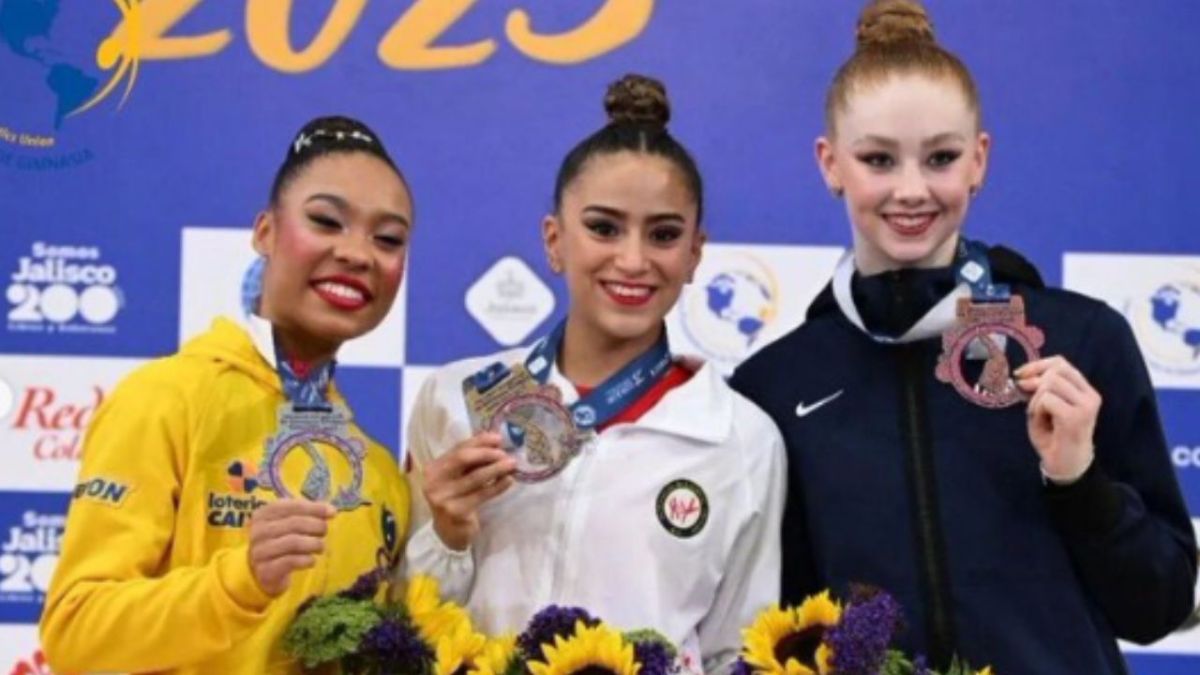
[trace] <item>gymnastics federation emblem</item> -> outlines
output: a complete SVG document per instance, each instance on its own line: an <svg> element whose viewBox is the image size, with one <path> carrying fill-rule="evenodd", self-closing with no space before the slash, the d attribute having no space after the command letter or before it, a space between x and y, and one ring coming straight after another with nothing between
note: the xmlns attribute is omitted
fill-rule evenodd
<svg viewBox="0 0 1200 675"><path fill-rule="evenodd" d="M1200 374L1200 285L1192 280L1178 279L1163 284L1148 295L1128 301L1125 308L1126 315L1134 327L1149 362L1154 367L1176 375L1191 375Z"/></svg>
<svg viewBox="0 0 1200 675"><path fill-rule="evenodd" d="M729 364L735 364L744 358L755 348L761 344L764 332L778 316L779 304L779 289L777 280L770 267L757 257L747 254L730 256L726 263L697 278L697 283L688 289L679 306L682 328L688 338L706 357Z"/></svg>
<svg viewBox="0 0 1200 675"><path fill-rule="evenodd" d="M1200 257L1171 255L1097 254L1070 253L1064 256L1063 269L1064 286L1100 299L1123 314L1132 328L1156 388L1200 389Z"/></svg>

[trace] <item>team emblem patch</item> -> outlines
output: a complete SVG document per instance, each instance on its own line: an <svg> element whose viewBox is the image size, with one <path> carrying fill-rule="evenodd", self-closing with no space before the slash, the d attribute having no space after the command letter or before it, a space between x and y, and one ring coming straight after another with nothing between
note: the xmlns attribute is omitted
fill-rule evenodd
<svg viewBox="0 0 1200 675"><path fill-rule="evenodd" d="M685 479L677 479L663 487L656 500L656 510L659 521L670 534L682 538L689 538L697 534L704 528L709 516L709 504L703 489L693 481Z"/></svg>

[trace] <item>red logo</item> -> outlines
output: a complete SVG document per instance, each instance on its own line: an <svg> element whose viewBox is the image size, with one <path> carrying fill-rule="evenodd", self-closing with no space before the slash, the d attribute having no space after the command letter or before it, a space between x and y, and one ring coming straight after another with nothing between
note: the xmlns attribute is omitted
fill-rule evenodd
<svg viewBox="0 0 1200 675"><path fill-rule="evenodd" d="M106 394L100 386L93 385L89 394L78 400L68 400L50 386L27 386L16 403L11 429L20 432L31 432L37 435L32 448L35 459L45 461L78 461L82 453L81 441L84 429Z"/></svg>
<svg viewBox="0 0 1200 675"><path fill-rule="evenodd" d="M672 496L668 502L668 517L675 523L682 526L687 525L692 519L696 515L700 512L701 506L698 498L694 496L683 497L681 496Z"/></svg>
<svg viewBox="0 0 1200 675"><path fill-rule="evenodd" d="M11 671L9 675L53 675L53 673L47 664L44 654L39 648L30 659L21 661L16 664Z"/></svg>

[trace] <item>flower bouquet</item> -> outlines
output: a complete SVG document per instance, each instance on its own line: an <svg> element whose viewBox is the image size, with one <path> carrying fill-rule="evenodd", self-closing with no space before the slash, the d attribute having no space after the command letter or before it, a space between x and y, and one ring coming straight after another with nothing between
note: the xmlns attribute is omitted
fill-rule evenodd
<svg viewBox="0 0 1200 675"><path fill-rule="evenodd" d="M494 661L495 670L479 671L488 675L519 675L525 673L536 675L665 675L676 672L677 649L664 637L652 629L622 632L580 608L551 605L537 613L522 633L511 640L512 649L506 653L506 661Z"/></svg>
<svg viewBox="0 0 1200 675"><path fill-rule="evenodd" d="M733 671L737 675L991 675L990 667L977 671L957 661L942 674L929 669L921 657L911 659L889 646L901 626L901 608L891 596L876 589L857 587L845 606L831 598L828 590L808 597L797 607L771 607L759 614L751 626L743 631L744 647Z"/></svg>
<svg viewBox="0 0 1200 675"><path fill-rule="evenodd" d="M440 601L436 580L420 575L407 582L402 601L393 601L383 573L371 572L360 577L352 587L335 595L311 599L303 605L284 637L284 648L311 671L340 672L350 675L380 675L398 673L418 675L450 675L477 671L489 653L498 648L475 630L467 612L455 603Z"/></svg>

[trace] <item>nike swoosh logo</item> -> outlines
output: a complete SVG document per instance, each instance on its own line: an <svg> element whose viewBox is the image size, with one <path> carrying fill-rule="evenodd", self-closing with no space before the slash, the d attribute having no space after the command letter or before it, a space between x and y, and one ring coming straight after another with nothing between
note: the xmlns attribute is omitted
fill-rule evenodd
<svg viewBox="0 0 1200 675"><path fill-rule="evenodd" d="M805 417L822 407L840 397L844 390L838 390L838 391L810 405L806 405L803 401L798 404L795 411L797 416L801 418Z"/></svg>

